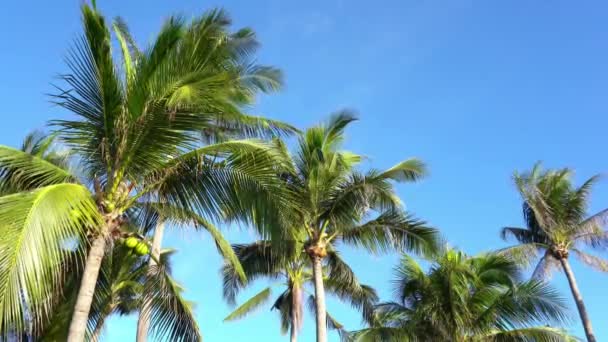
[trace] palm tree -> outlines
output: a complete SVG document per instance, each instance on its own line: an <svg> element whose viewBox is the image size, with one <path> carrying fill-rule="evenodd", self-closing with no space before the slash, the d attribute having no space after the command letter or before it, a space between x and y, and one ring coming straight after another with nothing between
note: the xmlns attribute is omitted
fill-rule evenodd
<svg viewBox="0 0 608 342"><path fill-rule="evenodd" d="M272 297L272 287L281 286L281 292L271 307L279 312L281 323L281 330L283 334L290 330L290 341L295 342L303 322L304 295L308 294L308 307L315 315L315 297L306 287L312 285L312 272L308 258L305 253L301 242L286 240L281 241L282 248L278 248L270 241L261 240L250 244L242 245L232 245L249 281L263 278L273 282L281 281L265 288L244 303L227 316L224 321L232 321L242 318L267 302ZM375 289L360 283L348 265L341 259L336 251L331 251L327 268L328 277L324 279L328 292L343 301L349 302L353 308L362 312L365 316L370 313L377 299ZM224 281L224 296L230 304L235 304L237 294L243 289L250 286L251 282L243 282L236 272L232 264L225 264L222 270ZM327 327L342 333L344 327L327 312Z"/></svg>
<svg viewBox="0 0 608 342"><path fill-rule="evenodd" d="M559 295L545 283L536 281L519 281L517 264L503 256L488 254L470 257L459 251L449 249L431 260L432 264L426 272L418 262L409 256L405 256L395 271L394 289L395 301L380 304L376 307L374 324L369 328L353 332L347 338L353 341L447 341L453 342L516 341L554 342L575 340L560 330L546 326L535 326L549 322L562 322L565 318L566 307Z"/></svg>
<svg viewBox="0 0 608 342"><path fill-rule="evenodd" d="M608 209L589 216L587 210L591 190L599 176L592 177L577 188L571 182L572 171L568 169L542 171L541 164L536 164L530 173L515 174L514 181L523 200L523 211L526 228L504 227L501 233L503 240L512 237L518 241L519 245L507 248L503 251L518 257L523 257L525 262L537 259L538 253L542 254L534 272L534 277L541 278L549 274L552 269L561 267L567 277L588 341L596 341L590 320L573 272L568 261L571 252L583 263L603 272L608 272L608 261L587 253L583 249L590 248L601 250L608 246L608 235L603 229L608 213Z"/></svg>
<svg viewBox="0 0 608 342"><path fill-rule="evenodd" d="M403 211L401 203L395 192L391 181L416 181L425 174L425 166L416 159L406 160L385 171L370 170L364 174L355 170L362 157L353 153L339 150L344 137L344 129L357 118L346 110L333 115L328 123L309 128L299 139L299 148L291 157L283 144L278 140L278 147L282 149L286 159L291 160L280 176L288 190L293 210L283 209L281 219L284 224L284 239L302 242L312 266L315 294L317 341L322 342L327 341L325 297L323 266L326 262L332 263L338 243L360 247L372 252L394 249L418 252L432 250L436 244L437 232ZM371 218L367 222L361 223L367 218Z"/></svg>
<svg viewBox="0 0 608 342"><path fill-rule="evenodd" d="M272 145L256 140L222 141L207 145L202 145L201 136L208 132L239 130L254 132L266 132L271 135L292 131L291 126L242 114L241 107L253 101L257 92L277 89L280 85L280 74L276 69L250 64L248 57L255 44L250 30L241 30L229 36L222 30L229 22L222 11L212 11L187 23L177 16L168 19L153 43L141 53L135 51L123 24L113 25L122 53L122 65L113 64L110 32L103 17L96 8L82 5L84 36L76 42L68 60L70 73L61 77L68 87L55 96L55 103L76 115L73 119L54 121L55 133L71 150L79 164L78 172L70 172L43 159L6 146L0 146L1 182L20 192L0 197L0 223L3 232L0 236L0 330L4 336L23 329L29 316L36 317L32 324L39 327L50 317L53 307L47 303L64 285L66 268L62 267L70 257L87 254L67 341L83 341L102 261L116 240L124 236L132 212L162 206L176 212L186 211L207 219L221 220L227 217L253 224L267 236L276 225L272 215L281 188L275 186L277 158L281 157ZM200 228L209 230L229 260L237 260L229 246L213 226L200 224ZM68 247L76 239L77 253Z"/></svg>

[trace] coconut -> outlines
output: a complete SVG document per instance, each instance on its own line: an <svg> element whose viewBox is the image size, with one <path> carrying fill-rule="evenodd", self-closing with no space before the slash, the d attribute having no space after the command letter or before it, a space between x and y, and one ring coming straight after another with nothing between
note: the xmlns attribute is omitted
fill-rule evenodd
<svg viewBox="0 0 608 342"><path fill-rule="evenodd" d="M139 241L137 238L133 237L128 237L125 241L125 245L129 248L133 248L137 246L139 242Z"/></svg>
<svg viewBox="0 0 608 342"><path fill-rule="evenodd" d="M137 244L137 245L135 248L135 252L139 255L141 256L146 255L149 253L149 249L147 245L145 243L141 242Z"/></svg>

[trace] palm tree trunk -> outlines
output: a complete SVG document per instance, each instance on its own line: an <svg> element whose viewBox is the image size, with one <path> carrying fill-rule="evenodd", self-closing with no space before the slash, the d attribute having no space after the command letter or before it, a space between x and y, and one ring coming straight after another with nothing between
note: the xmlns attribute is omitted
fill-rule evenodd
<svg viewBox="0 0 608 342"><path fill-rule="evenodd" d="M325 295L323 279L322 258L317 255L311 256L313 263L313 272L315 291L316 322L316 342L326 342L327 340L326 312L325 299Z"/></svg>
<svg viewBox="0 0 608 342"><path fill-rule="evenodd" d="M144 297L142 307L138 319L136 339L137 342L147 342L147 336L150 324L151 298ZM160 220L155 229L152 242L151 257L149 260L148 273L152 272L152 270L157 264L156 260L160 259L160 254L164 230L164 222Z"/></svg>
<svg viewBox="0 0 608 342"><path fill-rule="evenodd" d="M291 313L290 341L291 342L297 342L297 338L299 330L301 326L302 315L301 311L302 307L302 293L300 288L297 284L292 284L291 289L292 298Z"/></svg>
<svg viewBox="0 0 608 342"><path fill-rule="evenodd" d="M103 257L106 244L106 238L105 234L100 234L93 242L87 258L81 283L77 297L77 299L69 329L67 342L80 342L84 341L88 318L92 302L97 280L102 262Z"/></svg>
<svg viewBox="0 0 608 342"><path fill-rule="evenodd" d="M290 342L297 342L297 328L294 324L293 319L293 315L292 317L292 321L290 329Z"/></svg>
<svg viewBox="0 0 608 342"><path fill-rule="evenodd" d="M584 329L588 342L595 342L597 341L594 335L591 322L585 307L582 296L579 289L573 272L568 262L567 258L560 258L560 261L568 280L570 287L572 293L577 306L578 310Z"/></svg>

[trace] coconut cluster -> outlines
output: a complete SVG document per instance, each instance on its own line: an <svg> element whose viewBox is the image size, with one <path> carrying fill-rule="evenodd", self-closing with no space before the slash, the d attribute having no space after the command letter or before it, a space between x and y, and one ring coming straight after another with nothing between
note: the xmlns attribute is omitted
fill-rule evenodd
<svg viewBox="0 0 608 342"><path fill-rule="evenodd" d="M144 242L139 239L135 237L129 237L124 240L125 247L126 246L134 250L136 254L141 256L146 255L150 252L148 246Z"/></svg>

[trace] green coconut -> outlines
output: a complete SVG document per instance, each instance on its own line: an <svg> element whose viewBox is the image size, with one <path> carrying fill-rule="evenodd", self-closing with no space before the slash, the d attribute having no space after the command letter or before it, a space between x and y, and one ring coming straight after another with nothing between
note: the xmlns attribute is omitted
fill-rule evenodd
<svg viewBox="0 0 608 342"><path fill-rule="evenodd" d="M149 249L147 245L145 243L141 242L137 244L137 245L135 248L135 252L139 255L141 256L146 255L149 253Z"/></svg>
<svg viewBox="0 0 608 342"><path fill-rule="evenodd" d="M124 241L125 245L129 248L133 248L137 246L140 240L134 237L129 237Z"/></svg>

